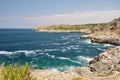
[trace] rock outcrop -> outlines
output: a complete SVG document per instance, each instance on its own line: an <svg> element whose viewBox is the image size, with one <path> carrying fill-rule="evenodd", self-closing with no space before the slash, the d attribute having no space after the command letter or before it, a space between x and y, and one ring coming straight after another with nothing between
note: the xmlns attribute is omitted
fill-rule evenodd
<svg viewBox="0 0 120 80"><path fill-rule="evenodd" d="M111 48L100 54L94 58L94 59L90 61L88 67L85 67L77 68L73 70L68 70L63 72L59 72L48 70L33 70L31 73L31 75L32 77L37 79L38 80L75 80L75 78L82 78L82 80L119 80L120 78L120 46L115 47L117 48Z"/></svg>
<svg viewBox="0 0 120 80"><path fill-rule="evenodd" d="M101 43L110 44L118 46L120 45L120 36L117 34L110 32L98 32L94 33L86 35L81 36L81 38L90 39L91 39L91 42L96 43Z"/></svg>
<svg viewBox="0 0 120 80"><path fill-rule="evenodd" d="M100 74L105 74L110 73L113 69L117 69L120 68L120 46L115 47L117 48L111 48L102 53L97 56L92 60L89 62L89 67L93 73L94 72Z"/></svg>

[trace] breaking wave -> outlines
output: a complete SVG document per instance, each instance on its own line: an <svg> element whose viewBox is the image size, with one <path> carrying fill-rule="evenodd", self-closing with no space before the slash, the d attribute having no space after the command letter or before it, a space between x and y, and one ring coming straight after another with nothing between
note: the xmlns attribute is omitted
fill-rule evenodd
<svg viewBox="0 0 120 80"><path fill-rule="evenodd" d="M84 60L88 62L94 58L92 58L84 56L78 56L76 57L80 60Z"/></svg>
<svg viewBox="0 0 120 80"><path fill-rule="evenodd" d="M27 50L20 50L12 52L10 51L0 51L0 54L7 55L13 55L14 54L23 53L27 56L29 56L31 54L37 54L35 53L39 50L29 50L31 51Z"/></svg>
<svg viewBox="0 0 120 80"><path fill-rule="evenodd" d="M58 72L61 71L68 70L72 70L78 67L76 66L66 66L68 65L64 66L54 67L46 67L48 68L44 67L44 69L46 69Z"/></svg>
<svg viewBox="0 0 120 80"><path fill-rule="evenodd" d="M81 64L81 62L73 60L69 58L65 57L58 57L58 59L71 61L71 62L79 64Z"/></svg>

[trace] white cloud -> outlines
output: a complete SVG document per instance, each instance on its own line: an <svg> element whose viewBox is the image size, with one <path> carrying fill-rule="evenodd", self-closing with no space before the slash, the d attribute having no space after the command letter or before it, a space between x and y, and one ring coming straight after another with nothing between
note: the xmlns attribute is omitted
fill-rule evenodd
<svg viewBox="0 0 120 80"><path fill-rule="evenodd" d="M96 11L80 12L78 11L73 13L63 14L59 14L47 16L42 16L32 17L28 17L14 18L16 17L10 18L12 17L8 18L0 18L0 22L1 20L5 21L9 21L9 25L12 26L12 25L15 26L20 26L18 25L25 26L29 26L33 27L45 25L56 24L80 24L93 23L97 23L108 22L113 19L116 18L120 17L120 10L108 10L104 11Z"/></svg>

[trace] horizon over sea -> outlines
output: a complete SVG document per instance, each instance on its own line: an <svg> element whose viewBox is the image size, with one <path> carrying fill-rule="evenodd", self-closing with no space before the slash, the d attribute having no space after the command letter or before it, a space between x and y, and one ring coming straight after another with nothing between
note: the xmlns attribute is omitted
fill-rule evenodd
<svg viewBox="0 0 120 80"><path fill-rule="evenodd" d="M52 32L36 32L31 29L9 29L5 28L7 29L0 29L0 64L6 64L4 65L13 64L17 64L22 65L26 63L27 61L33 68L38 69L49 69L57 71L62 71L70 69L75 69L73 68L87 66L89 61L102 52L111 47L115 47L112 45L106 44L102 44L90 43L92 42L88 39L82 39L79 37L85 34L83 33L74 33L56 32L58 33Z"/></svg>

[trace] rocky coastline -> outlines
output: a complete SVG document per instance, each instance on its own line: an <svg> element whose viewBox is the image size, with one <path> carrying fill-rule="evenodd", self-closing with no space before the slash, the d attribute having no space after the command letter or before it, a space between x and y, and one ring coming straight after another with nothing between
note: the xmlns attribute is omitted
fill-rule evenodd
<svg viewBox="0 0 120 80"><path fill-rule="evenodd" d="M85 39L89 39L92 40L90 41L94 43L111 44L116 46L113 48L111 48L101 53L92 60L89 62L88 66L74 69L72 70L68 70L63 72L59 72L48 70L32 70L31 75L31 76L36 78L38 80L120 80L120 33L120 18L119 18L107 23L107 25L98 29L99 28L95 28L90 31L90 30L83 29L79 32L85 32L86 34L80 37ZM56 31L59 32L65 32L63 31ZM52 32L54 31L49 31Z"/></svg>
<svg viewBox="0 0 120 80"><path fill-rule="evenodd" d="M92 60L90 61L88 66L74 69L73 70L69 70L62 72L58 72L50 70L34 70L31 72L31 76L37 79L38 80L119 80L120 78L120 46L116 46L115 48L111 48L102 53L97 56Z"/></svg>
<svg viewBox="0 0 120 80"><path fill-rule="evenodd" d="M120 37L119 33L120 25L120 19L118 18L106 24L106 26L98 28L99 27L96 27L93 29L92 30L88 29L82 29L76 32L85 32L86 34L80 37L85 39L89 39L94 43L111 44L116 46L115 48L111 48L102 53L97 56L92 60L90 61L88 66L74 69L75 70L69 70L62 72L57 72L49 70L33 70L31 74L31 76L38 78L36 79L39 80L119 80L120 78ZM59 31L53 30L47 30L47 32L71 32L73 31L57 30ZM36 30L39 32L44 31L42 32L46 32L46 30L43 30L39 29L40 31ZM73 32L75 32L74 30Z"/></svg>
<svg viewBox="0 0 120 80"><path fill-rule="evenodd" d="M50 70L34 70L36 69L31 70L30 75L33 79L40 80L120 80L120 18L118 19L116 19L108 23L103 27L98 27L98 26L91 29L89 28L87 28L79 30L55 30L37 29L37 32L82 32L87 33L80 38L89 39L94 43L109 44L115 45L115 47L113 48L111 48L101 53L92 60L88 62L90 63L87 65L89 66L76 68L72 70L67 70L63 72L61 72ZM0 69L0 79L1 77L1 67ZM54 26L53 28L55 28ZM60 28L59 26L58 28ZM71 28L73 28L72 26Z"/></svg>
<svg viewBox="0 0 120 80"><path fill-rule="evenodd" d="M103 32L98 32L94 33L81 36L81 38L90 39L92 43L99 43L106 44L110 44L118 46L120 45L120 35L110 32L101 31Z"/></svg>

